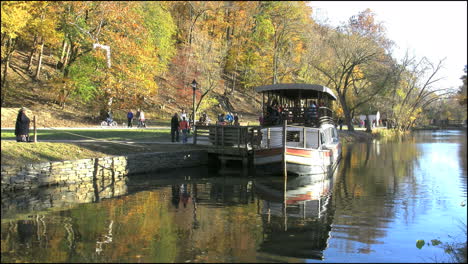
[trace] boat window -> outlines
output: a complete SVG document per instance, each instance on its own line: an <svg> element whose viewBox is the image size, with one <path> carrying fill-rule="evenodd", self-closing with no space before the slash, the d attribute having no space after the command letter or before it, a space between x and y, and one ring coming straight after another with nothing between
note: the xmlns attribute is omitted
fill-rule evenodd
<svg viewBox="0 0 468 264"><path fill-rule="evenodd" d="M332 138L334 143L340 142L339 141L338 132L336 128L335 127L333 128L332 129L333 134Z"/></svg>
<svg viewBox="0 0 468 264"><path fill-rule="evenodd" d="M310 148L317 149L319 146L319 133L317 130L307 129L306 132L306 148Z"/></svg>
<svg viewBox="0 0 468 264"><path fill-rule="evenodd" d="M301 142L300 133L300 131L287 131L287 139L286 137L287 142Z"/></svg>
<svg viewBox="0 0 468 264"><path fill-rule="evenodd" d="M333 128L328 128L323 131L323 141L322 139L323 144L331 144L333 141L334 136L333 133Z"/></svg>

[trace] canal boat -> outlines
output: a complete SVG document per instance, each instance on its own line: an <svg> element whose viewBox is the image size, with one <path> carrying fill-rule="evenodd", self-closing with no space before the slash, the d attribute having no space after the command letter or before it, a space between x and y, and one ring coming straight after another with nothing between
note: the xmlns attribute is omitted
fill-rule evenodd
<svg viewBox="0 0 468 264"><path fill-rule="evenodd" d="M293 84L279 84L260 86L254 89L262 95L262 107L261 128L253 141L253 162L257 171L268 174L282 174L286 167L286 172L298 175L323 174L335 169L341 157L341 146L338 134L333 118L332 103L337 100L330 88L320 85L291 83Z"/></svg>

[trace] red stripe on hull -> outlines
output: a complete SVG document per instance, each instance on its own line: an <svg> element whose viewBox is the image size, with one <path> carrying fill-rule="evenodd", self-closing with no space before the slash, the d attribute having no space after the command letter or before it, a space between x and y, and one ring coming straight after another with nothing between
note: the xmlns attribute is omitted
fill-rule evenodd
<svg viewBox="0 0 468 264"><path fill-rule="evenodd" d="M308 157L312 157L312 152L314 151L310 150L300 149L287 148L286 150L286 154L295 155L303 156Z"/></svg>

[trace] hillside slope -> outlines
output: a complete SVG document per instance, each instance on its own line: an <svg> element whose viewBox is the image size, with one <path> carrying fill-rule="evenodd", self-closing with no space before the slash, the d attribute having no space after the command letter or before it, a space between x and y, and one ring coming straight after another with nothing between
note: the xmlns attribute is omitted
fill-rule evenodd
<svg viewBox="0 0 468 264"><path fill-rule="evenodd" d="M98 125L101 121L94 109L97 109L92 103L86 104L74 99L70 99L63 109L54 102L55 97L50 80L54 76L61 74L55 67L57 60L52 54L45 53L43 59L43 66L39 81L32 79L33 72L27 72L27 53L22 51L16 51L13 55L8 75L7 94L4 107L1 108L1 127L14 127L15 122L18 111L23 106L27 108L27 115L31 118L36 115L38 127L86 127ZM191 109L191 105L183 106L176 103L176 94L173 90L161 88L156 97L152 99L152 106L145 110L146 118L150 120L149 125L158 121L168 121L174 112L180 112L181 108ZM261 102L260 96L251 91L242 92L234 91L229 97L229 103L233 107L232 111L241 114L241 123L255 123L260 112ZM213 91L213 96L221 102L207 112L213 121L217 114L231 110L224 102L224 89L220 87ZM127 109L114 110L114 117L121 123L125 121ZM34 61L34 65L38 62Z"/></svg>

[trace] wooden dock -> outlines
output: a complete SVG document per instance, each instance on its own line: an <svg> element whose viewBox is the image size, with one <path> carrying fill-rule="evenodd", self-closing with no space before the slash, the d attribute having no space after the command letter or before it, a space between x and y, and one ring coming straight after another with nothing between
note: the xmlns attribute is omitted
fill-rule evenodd
<svg viewBox="0 0 468 264"><path fill-rule="evenodd" d="M257 140L261 126L242 126L220 125L208 125L204 126L200 125L196 125L194 129L194 137L193 144L206 146L210 154L215 154L221 162L224 168L227 161L232 160L241 161L244 168L247 168L249 159L253 152L253 144Z"/></svg>

